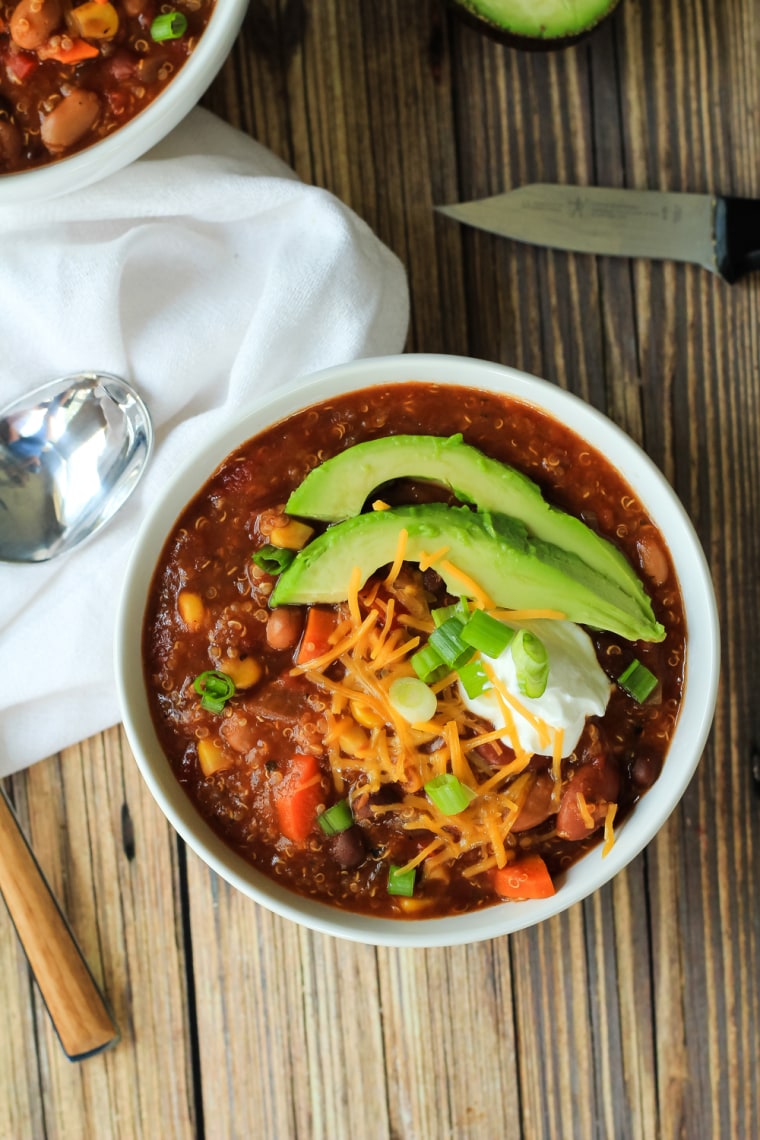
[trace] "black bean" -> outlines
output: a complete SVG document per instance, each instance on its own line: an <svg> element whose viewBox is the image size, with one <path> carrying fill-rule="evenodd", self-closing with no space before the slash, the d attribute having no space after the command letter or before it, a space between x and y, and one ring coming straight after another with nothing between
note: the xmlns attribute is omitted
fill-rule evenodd
<svg viewBox="0 0 760 1140"><path fill-rule="evenodd" d="M362 832L358 826L354 825L333 837L331 841L331 852L337 863L344 869L350 869L360 864L366 856L366 849Z"/></svg>
<svg viewBox="0 0 760 1140"><path fill-rule="evenodd" d="M645 753L636 757L631 768L631 777L636 786L642 790L650 787L658 778L661 768L661 758Z"/></svg>

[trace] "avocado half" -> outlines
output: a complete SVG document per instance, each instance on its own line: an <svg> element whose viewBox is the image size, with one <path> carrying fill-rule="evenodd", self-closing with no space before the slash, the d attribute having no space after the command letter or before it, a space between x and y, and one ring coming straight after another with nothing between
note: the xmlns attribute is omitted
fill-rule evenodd
<svg viewBox="0 0 760 1140"><path fill-rule="evenodd" d="M314 468L294 491L285 505L289 515L335 523L359 515L370 493L387 481L408 477L436 482L453 490L457 498L484 511L517 519L530 536L569 552L630 596L647 624L654 621L651 603L637 574L620 551L577 518L548 505L536 483L509 465L494 460L464 442L461 434L449 437L408 435L388 436L354 445Z"/></svg>
<svg viewBox="0 0 760 1140"><path fill-rule="evenodd" d="M568 620L616 633L629 640L661 641L666 634L661 624L643 615L637 603L624 589L584 563L577 555L530 536L519 521L500 515L434 503L369 512L336 523L306 545L278 578L270 599L273 606L295 604L332 604L347 600L351 577L358 566L360 586L381 567L394 561L403 531L403 558L417 563L439 550L440 556L432 563L452 594L469 594L474 583L498 606L514 609L559 609Z"/></svg>
<svg viewBox="0 0 760 1140"><path fill-rule="evenodd" d="M620 0L452 0L453 5L468 22L498 39L514 46L529 48L548 48L566 46L576 42L590 32L615 9Z"/></svg>

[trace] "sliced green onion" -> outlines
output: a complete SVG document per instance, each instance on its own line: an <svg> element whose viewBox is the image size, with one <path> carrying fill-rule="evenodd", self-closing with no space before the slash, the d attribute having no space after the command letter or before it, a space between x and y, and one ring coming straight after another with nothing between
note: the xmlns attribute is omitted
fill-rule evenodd
<svg viewBox="0 0 760 1140"><path fill-rule="evenodd" d="M462 640L461 634L465 624L457 617L452 617L447 619L436 629L431 633L428 642L437 652L442 660L453 669L457 669L474 655L474 649Z"/></svg>
<svg viewBox="0 0 760 1140"><path fill-rule="evenodd" d="M279 574L288 567L295 557L295 551L267 544L252 554L252 559L255 564L266 573L275 576Z"/></svg>
<svg viewBox="0 0 760 1140"><path fill-rule="evenodd" d="M186 16L182 13L177 11L163 12L154 18L150 27L151 37L156 43L179 38L187 32L188 22Z"/></svg>
<svg viewBox="0 0 760 1140"><path fill-rule="evenodd" d="M491 684L480 659L473 659L458 669L459 678L468 697L472 699L481 695Z"/></svg>
<svg viewBox="0 0 760 1140"><path fill-rule="evenodd" d="M415 868L405 870L399 866L391 864L389 869L387 889L389 894L393 895L409 897L413 896L416 874Z"/></svg>
<svg viewBox="0 0 760 1140"><path fill-rule="evenodd" d="M201 704L202 708L218 713L224 710L225 703L235 694L235 685L231 677L218 671L209 670L202 673L194 679L194 685L195 691L202 696Z"/></svg>
<svg viewBox="0 0 760 1140"><path fill-rule="evenodd" d="M343 799L334 804L319 815L317 820L322 831L329 836L333 836L350 828L354 822L351 810L347 800Z"/></svg>
<svg viewBox="0 0 760 1140"><path fill-rule="evenodd" d="M438 809L445 815L455 815L464 810L476 796L476 792L463 783L453 773L443 773L427 782L424 786L428 795Z"/></svg>
<svg viewBox="0 0 760 1140"><path fill-rule="evenodd" d="M447 606L434 609L430 613L436 628L440 627L445 621L452 617L456 617L466 624L470 616L470 612L466 597L460 597L457 603Z"/></svg>
<svg viewBox="0 0 760 1140"><path fill-rule="evenodd" d="M475 609L472 613L462 631L461 637L463 641L491 658L496 658L500 656L516 635L514 629L483 611Z"/></svg>
<svg viewBox="0 0 760 1140"><path fill-rule="evenodd" d="M549 669L548 653L544 644L538 637L526 629L520 629L511 642L511 650L515 664L518 686L522 694L531 698L540 697L545 691L548 679Z"/></svg>
<svg viewBox="0 0 760 1140"><path fill-rule="evenodd" d="M650 670L635 658L618 679L618 684L635 700L639 703L643 703L651 694L657 685L657 678Z"/></svg>
<svg viewBox="0 0 760 1140"><path fill-rule="evenodd" d="M450 672L449 666L444 662L433 646L426 644L411 657L411 663L419 678L427 684L431 684L445 676Z"/></svg>
<svg viewBox="0 0 760 1140"><path fill-rule="evenodd" d="M456 615L456 605L449 605L447 606L438 608L431 610L431 615L435 627L438 628L446 621Z"/></svg>
<svg viewBox="0 0 760 1140"><path fill-rule="evenodd" d="M416 677L400 677L392 682L388 691L388 695L391 706L408 722L413 724L430 720L435 714L437 707L437 698L435 693L420 679Z"/></svg>

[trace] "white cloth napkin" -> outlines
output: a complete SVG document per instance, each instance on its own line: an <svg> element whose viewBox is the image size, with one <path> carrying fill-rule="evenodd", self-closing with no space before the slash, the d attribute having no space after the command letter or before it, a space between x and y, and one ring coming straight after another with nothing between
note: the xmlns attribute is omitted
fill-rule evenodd
<svg viewBox="0 0 760 1140"><path fill-rule="evenodd" d="M258 144L199 107L147 157L89 189L39 205L0 209L0 406L58 375L93 369L109 370L133 381L151 407L157 445L149 469L133 498L93 541L51 562L32 566L0 565L0 637L4 682L0 687L0 775L8 774L118 722L112 655L116 605L125 564L146 504L165 479L215 424L287 382L333 363L402 351L409 319L404 268L354 213L325 191L302 184L288 167Z"/></svg>

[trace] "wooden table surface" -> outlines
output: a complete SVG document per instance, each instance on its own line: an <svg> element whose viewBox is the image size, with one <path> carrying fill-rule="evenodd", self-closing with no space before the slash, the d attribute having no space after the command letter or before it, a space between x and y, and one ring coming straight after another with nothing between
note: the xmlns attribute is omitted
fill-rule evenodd
<svg viewBox="0 0 760 1140"><path fill-rule="evenodd" d="M462 26L438 0L254 0L230 59L203 102L285 158L305 181L327 187L357 211L401 258L408 271L413 312L407 349L483 356L539 374L601 407L643 445L675 487L696 524L714 574L723 632L723 668L716 723L702 763L677 812L630 868L596 895L536 929L471 947L413 952L356 946L303 930L267 913L215 877L174 835L143 785L122 732L116 727L7 781L21 819L119 1020L123 1041L107 1054L74 1065L63 1057L8 919L0 918L1 1073L0 1137L173 1138L468 1140L472 1138L751 1138L760 1136L760 763L759 647L760 481L760 277L730 287L700 268L555 254L466 230L434 214L433 206L540 180L760 195L760 4L755 0L630 0L586 43L558 53L520 53Z"/></svg>

